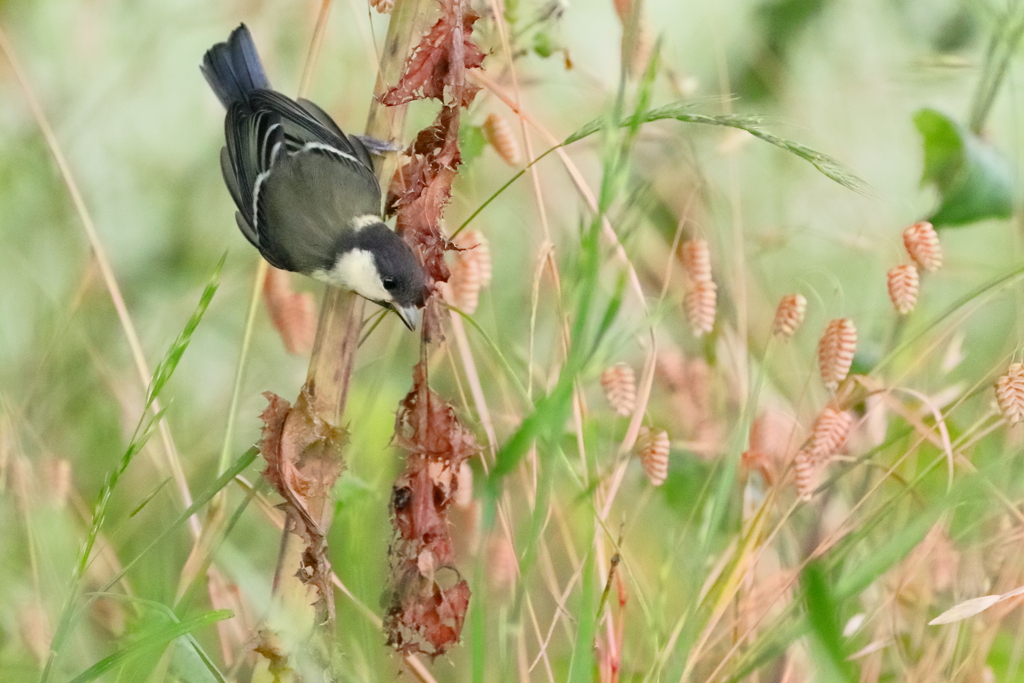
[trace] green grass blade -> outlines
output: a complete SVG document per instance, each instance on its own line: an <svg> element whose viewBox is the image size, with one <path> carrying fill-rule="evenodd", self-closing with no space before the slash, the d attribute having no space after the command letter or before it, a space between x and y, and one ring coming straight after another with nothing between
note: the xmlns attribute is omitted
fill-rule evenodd
<svg viewBox="0 0 1024 683"><path fill-rule="evenodd" d="M745 115L713 115L692 113L692 105L676 103L650 110L639 115L629 117L619 123L620 126L631 127L661 120L676 120L682 122L735 128L744 130L766 142L797 156L812 164L817 170L830 179L847 188L865 195L871 195L870 186L837 160L830 156L793 141L767 132L762 127L764 118ZM587 124L566 138L563 144L567 145L589 136L603 129L607 122L603 119L598 119Z"/></svg>
<svg viewBox="0 0 1024 683"><path fill-rule="evenodd" d="M233 613L229 610L217 610L198 615L185 620L170 624L166 627L148 635L139 638L116 652L101 660L85 671L72 679L71 683L86 683L97 679L104 674L143 650L154 647L165 646L175 639L187 635L205 626L233 617Z"/></svg>
<svg viewBox="0 0 1024 683"><path fill-rule="evenodd" d="M201 321L219 286L220 274L226 259L226 251L222 256L201 295L199 303L184 327L175 340L154 372L146 402L147 409L151 406L175 371L181 358L188 347L194 333Z"/></svg>

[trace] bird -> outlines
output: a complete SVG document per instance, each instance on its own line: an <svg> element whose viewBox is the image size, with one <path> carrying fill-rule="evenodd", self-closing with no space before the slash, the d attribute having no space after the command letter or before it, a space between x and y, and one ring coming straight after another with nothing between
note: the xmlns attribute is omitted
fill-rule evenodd
<svg viewBox="0 0 1024 683"><path fill-rule="evenodd" d="M236 221L242 233L271 266L302 274L352 292L395 312L410 330L416 329L427 294L426 279L421 264L406 241L382 221L380 188L364 138L345 134L322 108L303 98L294 100L271 88L248 27L241 23L224 42L217 43L205 53L199 69L225 110L225 145L221 150L220 163L224 181L237 208Z"/></svg>

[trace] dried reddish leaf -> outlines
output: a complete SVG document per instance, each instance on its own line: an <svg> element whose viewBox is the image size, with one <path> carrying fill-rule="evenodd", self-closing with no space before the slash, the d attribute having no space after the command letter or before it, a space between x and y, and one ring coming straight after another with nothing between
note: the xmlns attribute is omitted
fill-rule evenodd
<svg viewBox="0 0 1024 683"><path fill-rule="evenodd" d="M413 100L430 98L451 101L466 108L472 100L479 88L465 83L464 70L480 67L485 55L472 40L472 28L479 16L469 6L468 0L441 0L442 15L424 37L407 60L400 81L381 97L380 101L389 107L407 103Z"/></svg>
<svg viewBox="0 0 1024 683"><path fill-rule="evenodd" d="M391 580L390 600L384 622L389 644L402 652L437 656L458 642L467 609L470 593L468 585L453 566L454 554L447 515L458 490L458 473L464 461L480 450L475 437L461 425L452 407L428 387L425 367L421 362L414 371L414 387L401 403L396 420L396 443L409 452L405 471L394 484L391 506L395 537L389 549Z"/></svg>
<svg viewBox="0 0 1024 683"><path fill-rule="evenodd" d="M428 287L432 289L435 282L446 282L451 275L444 258L444 252L453 247L441 231L441 219L451 194L451 185L461 160L458 147L459 108L446 106L442 108L434 124L420 132L407 154L411 158L396 174L389 191L388 208L397 212L396 229L421 257L428 279ZM425 335L429 340L440 335L439 308L428 305L424 318Z"/></svg>
<svg viewBox="0 0 1024 683"><path fill-rule="evenodd" d="M265 305L272 323L279 333L288 353L295 355L304 355L312 350L317 327L317 319L313 297L308 293L296 292L292 289L289 273L269 266L264 282L263 292Z"/></svg>
<svg viewBox="0 0 1024 683"><path fill-rule="evenodd" d="M320 593L316 605L318 621L334 621L334 606L330 563L327 557L326 524L329 518L325 513L330 511L329 495L344 466L341 451L346 436L345 431L330 424L316 415L311 408L308 391L305 386L294 406L268 391L264 395L270 403L261 416L264 424L259 450L268 464L262 475L286 501L282 506L289 518L288 528L305 543L299 575L303 582L315 586Z"/></svg>

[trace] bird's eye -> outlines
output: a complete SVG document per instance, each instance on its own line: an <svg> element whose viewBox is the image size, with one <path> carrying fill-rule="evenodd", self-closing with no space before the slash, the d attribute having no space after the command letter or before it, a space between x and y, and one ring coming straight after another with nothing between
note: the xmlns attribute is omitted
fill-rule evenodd
<svg viewBox="0 0 1024 683"><path fill-rule="evenodd" d="M393 290L397 286L397 282L395 278L389 277L384 277L381 282L384 288L389 291Z"/></svg>

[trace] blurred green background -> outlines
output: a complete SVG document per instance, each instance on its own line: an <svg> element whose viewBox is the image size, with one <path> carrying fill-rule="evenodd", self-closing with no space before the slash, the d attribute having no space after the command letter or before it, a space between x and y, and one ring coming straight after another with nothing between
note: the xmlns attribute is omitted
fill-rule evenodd
<svg viewBox="0 0 1024 683"><path fill-rule="evenodd" d="M652 86L653 105L685 99L697 112L763 114L766 130L828 153L866 181L869 194L851 193L792 155L733 129L661 122L645 126L629 170L626 191L610 216L654 301L677 222L689 204L686 232L709 240L719 291L719 330L711 342L693 338L682 315L679 273L656 322L661 345L710 360L718 372L715 412L728 430L738 424L738 408L725 379L760 364L775 305L783 294L802 290L811 301L805 335L774 353L763 369L770 387L806 422L827 396L813 378L815 337L830 317L851 316L860 330L859 362L865 369L970 290L1021 265L1020 185L1011 175L1016 211L1011 219L986 220L942 231L946 267L926 280L916 313L898 326L885 293L885 272L901 260L900 230L939 206L935 188L922 186L923 144L912 118L928 106L966 124L993 33L1021 18L1020 3L943 0L646 0L641 21L660 42L661 69ZM185 324L221 255L228 252L219 290L163 396L168 423L193 492L201 491L217 473L257 256L238 232L218 164L224 114L197 70L202 53L243 20L251 29L275 88L295 94L321 3L272 0L253 2L1 0L0 21L78 182L152 368ZM146 396L77 215L9 61L0 62L0 470L0 679L33 680L40 671L28 606L42 602L44 634L56 621L93 500L130 438ZM375 610L386 571L388 496L401 462L390 445L395 411L419 354L415 339L390 315L360 352L345 422L352 431L331 540L335 571L362 601ZM546 6L519 0L506 5L523 54L514 62L525 110L558 139L608 112L621 86L621 23L610 0L565 3L560 18L531 23ZM538 200L528 176L500 196L471 224L488 237L496 275L473 318L524 384L548 387L559 357L562 319L545 282L530 367L530 291L544 237ZM612 518L629 520L633 581L651 591L636 628L661 644L686 596L665 588L687 563L685 542L710 466L677 443L665 495L651 492L634 466ZM365 125L387 20L356 0L334 2L309 95L351 133ZM947 374L903 362L914 387L931 395L958 382L989 384L1019 350L1023 322L1019 289L998 295L961 327L966 361ZM128 471L114 498L103 534L125 562L183 508L155 437ZM307 359L288 355L261 307L257 315L230 454L239 455L258 439L264 390L292 399L305 379ZM476 581L475 599L492 605L465 647L435 665L437 680L470 680L472 659L494 680L510 678L519 629L533 629L517 597L498 597ZM217 563L238 585L257 619L266 604L280 537L252 505L219 551ZM569 279L585 205L554 155L538 163L544 212ZM396 668L375 628L339 596L345 676L353 680L393 680ZM1024 153L1020 62L1013 58L981 134L1016 171ZM119 631L94 613L80 620L55 680L66 680L108 654L146 621L129 615ZM490 148L468 156L445 218L456 227L514 173ZM184 528L130 575L134 596L171 604L191 539ZM500 442L524 416L505 369L483 337L470 330ZM605 473L625 423L604 424L596 366L581 382L597 416L587 423L594 470ZM629 304L598 356L639 366L644 357L642 312ZM574 457L542 454L554 496L568 507L567 535L583 491L572 489ZM511 89L508 65L490 15L477 24L488 76ZM562 550L523 582L535 588L554 575L563 581L590 540L582 533L577 550ZM592 187L600 186L602 144L596 135L567 149ZM444 352L435 352L436 383L481 435ZM515 119L501 102L484 90L466 118L478 127L490 111ZM554 679L564 675L573 641L564 623L556 632ZM672 433L673 410L658 392L648 412ZM434 104L414 104L408 134L433 120ZM645 676L644 646L632 645L631 681ZM48 474L58 460L70 464L69 491ZM972 403L960 426L989 408L988 394ZM484 565L468 560L463 573L478 580L488 572ZM1009 500L1018 500L1016 471L1002 481ZM988 447L1000 452L1020 451L1018 436ZM546 593L537 599L546 618L557 611ZM668 657L666 679L679 677L682 663ZM534 155L550 145L531 132ZM606 294L613 289L618 266L609 266ZM296 286L320 295L320 285L296 280Z"/></svg>

